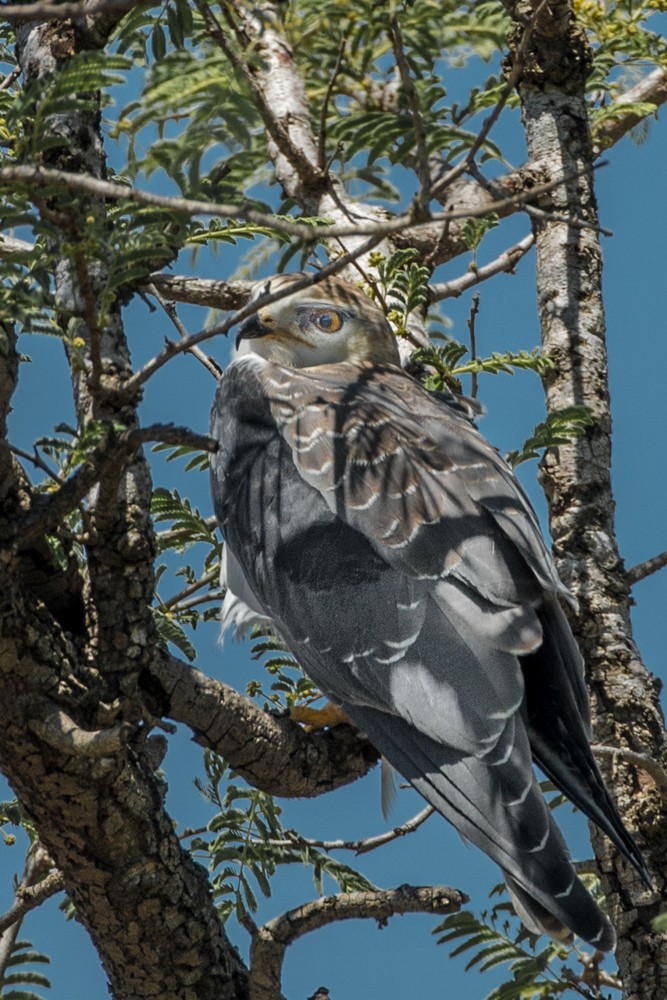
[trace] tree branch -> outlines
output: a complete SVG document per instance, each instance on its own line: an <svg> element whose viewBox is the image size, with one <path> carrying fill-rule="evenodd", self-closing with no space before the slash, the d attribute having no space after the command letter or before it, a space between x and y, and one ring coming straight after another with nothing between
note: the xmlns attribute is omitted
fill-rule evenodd
<svg viewBox="0 0 667 1000"><path fill-rule="evenodd" d="M173 302L166 301L154 283L147 286L148 292L154 296L170 320L177 330L182 340L187 340L189 335L187 331L179 319ZM189 347L187 352L197 359L217 381L221 376L223 370L214 359L207 355L196 346Z"/></svg>
<svg viewBox="0 0 667 1000"><path fill-rule="evenodd" d="M391 842L414 832L436 812L433 807L427 806L411 819L400 825L373 837L355 840L320 840L302 837L295 833L288 832L288 840L278 842L282 845L300 844L329 852L339 850L347 850L359 855L370 852Z"/></svg>
<svg viewBox="0 0 667 1000"><path fill-rule="evenodd" d="M404 885L396 889L361 892L342 893L323 897L287 912L259 928L253 935L250 956L251 967L249 981L250 1000L279 1000L282 967L287 947L300 937L334 922L351 919L373 919L382 927L393 915L409 913L424 913L441 915L456 912L468 901L468 897L458 890L442 886L417 887Z"/></svg>
<svg viewBox="0 0 667 1000"><path fill-rule="evenodd" d="M78 19L95 15L112 15L116 23L128 12L138 6L151 6L154 0L88 0L84 3L80 2L69 2L57 3L46 0L38 0L38 2L19 4L2 4L0 8L2 18L11 22L30 21Z"/></svg>
<svg viewBox="0 0 667 1000"><path fill-rule="evenodd" d="M626 571L626 579L631 587L638 582L655 573L667 565L667 550L655 556L638 564Z"/></svg>
<svg viewBox="0 0 667 1000"><path fill-rule="evenodd" d="M640 768L652 777L656 786L663 799L667 804L667 772L657 761L645 754L633 751L627 748L605 746L592 743L591 748L595 754L604 757L618 758L636 767Z"/></svg>
<svg viewBox="0 0 667 1000"><path fill-rule="evenodd" d="M143 676L142 683L152 711L188 726L193 733L195 741L219 754L252 785L270 794L289 797L313 797L350 783L367 773L377 762L379 754L359 732L346 725L310 734L286 717L278 717L263 711L254 703L223 683L208 677L192 667L165 653Z"/></svg>
<svg viewBox="0 0 667 1000"><path fill-rule="evenodd" d="M4 934L7 929L23 919L26 914L40 905L48 899L65 889L65 884L62 872L54 871L35 884L30 885L21 883L16 892L16 899L10 909L0 917L0 935Z"/></svg>
<svg viewBox="0 0 667 1000"><path fill-rule="evenodd" d="M475 286L502 272L513 272L517 263L535 244L535 235L531 233L514 246L504 251L494 260L484 266L471 268L463 275L448 282L435 283L430 286L429 293L430 301L435 302L451 297L458 297L470 288Z"/></svg>
<svg viewBox="0 0 667 1000"><path fill-rule="evenodd" d="M166 299L223 310L238 310L247 304L255 282L245 281L229 281L197 278L184 275L174 275L162 273L155 273L150 276L150 283L142 287L152 295L151 289L153 285Z"/></svg>
<svg viewBox="0 0 667 1000"><path fill-rule="evenodd" d="M31 508L23 518L16 523L13 541L15 549L25 548L38 537L56 528L61 522L89 493L93 487L105 477L116 477L127 461L144 443L155 441L177 445L184 445L210 452L217 450L217 442L208 436L196 434L188 428L170 424L164 425L155 424L145 428L137 428L119 433L110 428L107 437L96 447L72 476L54 493L33 496Z"/></svg>
<svg viewBox="0 0 667 1000"><path fill-rule="evenodd" d="M612 107L620 109L625 105L637 103L650 103L656 105L656 110L667 101L667 73L663 67L658 67L637 84L617 97L614 101ZM595 152L598 153L615 144L644 119L632 111L623 115L610 119L599 126L595 134Z"/></svg>

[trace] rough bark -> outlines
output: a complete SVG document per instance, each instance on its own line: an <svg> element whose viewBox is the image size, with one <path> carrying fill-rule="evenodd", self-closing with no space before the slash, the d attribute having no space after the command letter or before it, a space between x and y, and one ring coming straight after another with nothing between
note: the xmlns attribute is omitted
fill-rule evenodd
<svg viewBox="0 0 667 1000"><path fill-rule="evenodd" d="M201 732L216 729L216 736L261 784L261 767L248 752L256 733L288 755L297 748L293 794L314 794L357 777L375 762L375 754L357 734L312 739L287 720L268 719L251 704L236 713L242 725L224 727L225 712L216 712L211 693L177 681L169 671L152 620L154 539L149 514L152 483L147 463L138 448L121 449L111 463L98 462L98 482L84 509L85 569L71 559L67 573L55 571L39 535L55 528L7 447L4 428L18 369L12 329L4 329L0 358L1 482L0 539L5 547L0 570L0 765L64 880L65 887L98 950L114 996L121 1000L155 996L185 1000L243 1000L247 992L247 970L219 924L206 872L183 850L163 805L165 787L155 773L155 737L150 736L157 693L169 707L187 704L191 722L206 720ZM92 418L112 430L120 423L130 435L138 431L137 396L123 390L132 368L118 303L100 309L108 262L103 239L92 262L81 250L81 221L96 216L103 232L105 204L93 195L82 194L74 212L68 195L35 198L41 210L61 230L52 243L58 259L55 276L61 326L85 342L85 367L74 354L70 357L76 408L83 425ZM103 43L109 20L87 21L22 24L18 31L19 56L27 85L36 84L82 49ZM97 111L76 110L53 117L49 129L64 140L43 156L41 165L104 179L106 173ZM160 662L166 666L159 684L146 682ZM16 543L16 525L32 526L19 547ZM289 795L289 767L280 789ZM51 509L67 496L50 495Z"/></svg>
<svg viewBox="0 0 667 1000"><path fill-rule="evenodd" d="M665 726L658 699L660 684L646 671L632 638L629 583L619 554L614 525L614 502L611 487L611 421L601 280L602 264L591 165L594 159L583 92L590 58L586 39L567 2L507 4L516 23L515 44L528 20L537 16L523 60L519 89L530 159L541 166L544 179L568 178L543 205L559 217L536 223L537 289L543 348L556 365L544 380L548 411L576 404L589 407L594 422L585 435L545 456L541 477L549 502L550 524L561 575L580 603L573 625L587 664L596 741L646 754L665 766ZM617 760L613 768L603 759L606 776L628 826L636 833L654 880L655 892L646 889L608 841L594 830L593 839L611 914L619 931L618 959L626 1000L667 997L667 936L653 933L650 924L666 897L667 845L665 803L651 775Z"/></svg>

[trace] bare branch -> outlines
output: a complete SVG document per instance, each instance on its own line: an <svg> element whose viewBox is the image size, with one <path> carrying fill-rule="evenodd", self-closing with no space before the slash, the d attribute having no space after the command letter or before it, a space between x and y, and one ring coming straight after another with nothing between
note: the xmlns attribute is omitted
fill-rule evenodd
<svg viewBox="0 0 667 1000"><path fill-rule="evenodd" d="M55 870L34 885L22 885L17 889L16 900L8 911L0 917L0 936L15 923L22 920L25 915L65 888L64 879L61 872Z"/></svg>
<svg viewBox="0 0 667 1000"><path fill-rule="evenodd" d="M288 833L289 840L275 842L284 846L297 844L320 849L329 852L339 850L345 850L352 851L358 855L370 852L417 830L435 811L432 806L427 806L411 819L402 824L380 834L369 838L354 840L320 840L302 837L297 834Z"/></svg>
<svg viewBox="0 0 667 1000"><path fill-rule="evenodd" d="M408 913L425 913L441 915L456 912L468 901L468 897L458 890L442 886L417 887L404 885L396 889L361 892L342 893L323 897L287 912L259 928L253 935L250 957L251 966L249 984L250 1000L278 1000L280 993L281 972L286 948L301 936L337 921L352 919L373 919L383 927L391 916Z"/></svg>
<svg viewBox="0 0 667 1000"><path fill-rule="evenodd" d="M248 302L254 283L249 281L228 281L158 273L150 275L150 284L143 286L149 293L152 285L167 298L176 301L223 310L236 310L241 308Z"/></svg>
<svg viewBox="0 0 667 1000"><path fill-rule="evenodd" d="M26 241L3 234L0 237L0 258L8 258L32 252L34 249L34 245Z"/></svg>
<svg viewBox="0 0 667 1000"><path fill-rule="evenodd" d="M458 210L434 213L428 221L416 221L413 209L388 219L345 224L323 225L297 221L293 222L259 211L250 207L154 194L88 175L27 165L16 164L0 167L0 186L8 186L15 183L45 186L60 184L72 190L79 190L113 201L124 201L160 207L193 216L198 215L242 218L252 223L272 228L289 236L309 242L336 237L357 236L381 237L401 233L403 244L411 238L411 231L430 227L435 223L444 223L486 215L492 211L502 212L517 209L579 176L578 172L558 176L546 183L537 183L525 189L517 189L507 197L489 198L482 204L462 204ZM501 189L502 181L502 177L493 181L494 188ZM520 175L512 174L514 181L520 184ZM476 192L480 185L473 185Z"/></svg>
<svg viewBox="0 0 667 1000"><path fill-rule="evenodd" d="M638 564L626 571L626 579L631 586L664 568L667 564L667 550L655 556Z"/></svg>
<svg viewBox="0 0 667 1000"><path fill-rule="evenodd" d="M613 107L622 109L623 105L629 105L639 103L650 103L656 105L656 110L667 101L667 73L663 67L658 67L650 73L636 85L617 97L613 103ZM608 148L617 142L636 126L643 118L632 111L628 111L625 115L611 119L601 125L595 132L596 153Z"/></svg>
<svg viewBox="0 0 667 1000"><path fill-rule="evenodd" d="M146 695L149 706L156 716L164 715L191 728L196 742L223 756L233 768L254 786L274 795L290 797L313 797L350 783L367 773L377 762L379 754L357 730L344 725L310 734L288 718L269 714L233 689L173 657L164 654L151 668L146 681Z"/></svg>
<svg viewBox="0 0 667 1000"><path fill-rule="evenodd" d="M131 723L121 723L109 729L94 731L88 731L81 728L63 711L53 703L46 699L33 705L33 712L41 710L39 718L28 719L28 728L43 741L53 748L64 754L75 757L98 758L115 755L124 745L135 728Z"/></svg>
<svg viewBox="0 0 667 1000"><path fill-rule="evenodd" d="M591 748L596 755L619 758L628 763L643 770L654 780L655 784L663 799L667 802L667 773L657 761L647 755L624 748L599 745L592 745Z"/></svg>
<svg viewBox="0 0 667 1000"><path fill-rule="evenodd" d="M435 302L451 297L458 297L470 288L502 272L513 272L517 263L534 245L536 237L531 233L514 246L504 251L494 260L484 266L471 268L462 276L449 282L437 283L430 286L430 301Z"/></svg>
<svg viewBox="0 0 667 1000"><path fill-rule="evenodd" d="M220 575L219 570L215 570L206 574L201 578L183 589L177 594L163 602L162 606L167 609L172 609L181 603L182 601L196 593L201 589L211 583L218 580Z"/></svg>
<svg viewBox="0 0 667 1000"><path fill-rule="evenodd" d="M44 900L38 897L34 903L29 902L29 895L30 891L53 865L48 853L39 841L35 841L29 847L23 876L16 890L15 901L9 911L0 917L0 981L4 981L6 971L11 959L15 943L25 914Z"/></svg>
<svg viewBox="0 0 667 1000"><path fill-rule="evenodd" d="M429 163L429 155L423 118L418 95L404 48L403 39L398 18L391 17L390 28L394 54L399 71L403 87L409 102L415 135L417 150L417 174L420 184L420 189L416 198L417 217L427 217L432 185Z"/></svg>
<svg viewBox="0 0 667 1000"><path fill-rule="evenodd" d="M178 316L173 302L166 301L158 289L154 284L149 284L146 289L154 296L177 330L182 340L187 340L189 335ZM217 381L221 377L223 369L216 361L206 354L198 346L192 346L186 350L201 363Z"/></svg>

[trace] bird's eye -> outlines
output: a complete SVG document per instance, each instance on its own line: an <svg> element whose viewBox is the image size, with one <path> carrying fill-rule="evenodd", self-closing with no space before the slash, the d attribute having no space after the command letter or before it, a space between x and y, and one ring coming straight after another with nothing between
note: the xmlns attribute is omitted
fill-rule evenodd
<svg viewBox="0 0 667 1000"><path fill-rule="evenodd" d="M328 333L335 333L341 328L343 320L341 314L335 311L325 311L315 315L314 320L319 329Z"/></svg>

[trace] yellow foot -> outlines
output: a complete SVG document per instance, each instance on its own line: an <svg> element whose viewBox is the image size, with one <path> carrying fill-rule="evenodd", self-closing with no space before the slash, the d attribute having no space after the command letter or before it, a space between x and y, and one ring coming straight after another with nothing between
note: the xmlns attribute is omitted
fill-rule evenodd
<svg viewBox="0 0 667 1000"><path fill-rule="evenodd" d="M345 724L351 725L350 721L343 711L331 702L327 702L323 708L317 709L302 705L292 707L289 712L290 717L293 721L303 724L307 733L327 727L332 728L338 725Z"/></svg>

